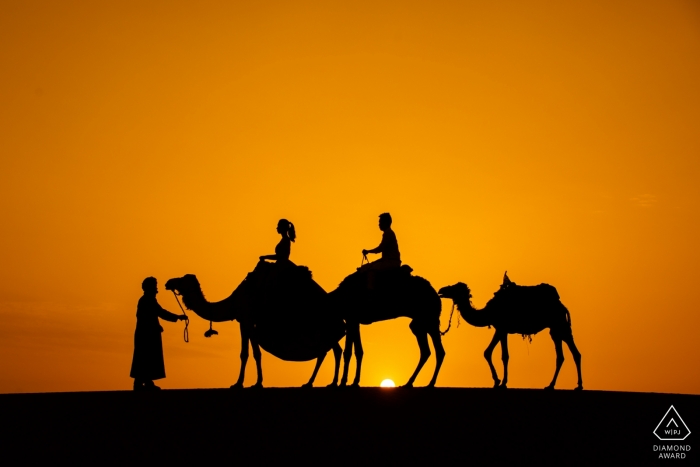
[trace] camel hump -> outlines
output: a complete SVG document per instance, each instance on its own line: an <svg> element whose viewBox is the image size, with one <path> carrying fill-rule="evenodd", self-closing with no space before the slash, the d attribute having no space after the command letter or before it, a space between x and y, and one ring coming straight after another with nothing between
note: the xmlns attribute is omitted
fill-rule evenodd
<svg viewBox="0 0 700 467"><path fill-rule="evenodd" d="M560 297L555 287L546 283L542 283L537 286L540 290L540 292L544 298L552 299L556 300L560 300Z"/></svg>
<svg viewBox="0 0 700 467"><path fill-rule="evenodd" d="M313 277L312 272L307 266L300 265L294 267L292 274L294 274L298 279L308 281L312 281Z"/></svg>
<svg viewBox="0 0 700 467"><path fill-rule="evenodd" d="M558 301L560 298L558 293L555 287L545 283L534 286L516 286L516 288L522 289L523 293L527 294L536 299L544 301Z"/></svg>

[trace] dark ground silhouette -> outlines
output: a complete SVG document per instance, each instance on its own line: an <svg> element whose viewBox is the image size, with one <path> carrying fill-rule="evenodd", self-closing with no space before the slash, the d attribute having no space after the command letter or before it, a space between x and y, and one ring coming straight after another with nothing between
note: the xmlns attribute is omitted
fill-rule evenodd
<svg viewBox="0 0 700 467"><path fill-rule="evenodd" d="M466 389L437 388L433 389L269 389L259 390L170 390L155 392L115 392L0 395L2 457L23 464L63 461L96 465L155 462L159 465L371 465L492 465L509 461L514 465L656 465L661 462L652 447L661 443L652 432L672 404L692 431L684 443L700 449L694 438L700 424L700 396L621 392ZM693 465L698 461L696 451L691 449L682 465Z"/></svg>

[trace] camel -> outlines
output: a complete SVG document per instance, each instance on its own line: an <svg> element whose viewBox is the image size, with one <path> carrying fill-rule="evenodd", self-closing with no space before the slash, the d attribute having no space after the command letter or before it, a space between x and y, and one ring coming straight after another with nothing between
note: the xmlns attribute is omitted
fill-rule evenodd
<svg viewBox="0 0 700 467"><path fill-rule="evenodd" d="M411 275L412 269L406 265L396 270L383 271L377 275L377 290L368 290L366 273L356 272L346 277L336 289L329 293L329 306L337 310L345 320L347 333L344 354L344 369L340 384L344 387L347 383L349 365L353 348L355 349L356 369L354 380L351 386L358 387L360 381L363 350L360 333L360 325L401 317L408 317L412 319L409 328L416 337L420 351L420 355L417 367L404 387L412 387L419 373L431 354L427 336L431 337L436 355L436 366L428 387L434 387L445 355L439 328L439 320L442 304L436 291L426 279Z"/></svg>
<svg viewBox="0 0 700 467"><path fill-rule="evenodd" d="M578 382L577 390L583 390L581 371L581 355L574 342L569 311L561 302L555 288L547 284L526 287L514 285L506 276L500 289L482 310L476 310L471 303L471 292L466 284L460 282L451 286L444 287L439 290L440 297L452 299L462 317L470 324L477 327L494 326L495 333L484 354L490 368L495 388L507 389L509 354L507 340L508 334L520 334L530 336L548 328L555 345L556 355L556 367L553 379L545 389L550 390L554 389L564 359L562 341L566 342L577 366ZM503 371L503 381L499 380L491 358L493 350L500 341L502 351Z"/></svg>
<svg viewBox="0 0 700 467"><path fill-rule="evenodd" d="M325 309L325 291L312 280L307 268L308 277L291 281L295 289L290 295L288 288L277 289L278 293L265 296L264 289L266 285L262 279L276 265L261 262L226 299L216 302L206 301L197 277L191 274L168 280L165 288L180 295L186 307L202 318L214 322L237 320L240 324L241 342L241 367L237 382L230 387L234 389L243 387L246 366L249 355L249 343L252 348L257 370L257 381L253 387L263 388L262 364L260 347L285 361L306 361L317 359L312 376L303 387L312 387L320 367L329 350L333 350L335 361L335 371L333 380L329 386L337 386L341 351L339 340L346 334L343 319Z"/></svg>
<svg viewBox="0 0 700 467"><path fill-rule="evenodd" d="M380 281L386 274L379 275L380 291L368 291L366 275L356 272L345 278L336 289L327 294L314 280L298 281L287 286L281 295L268 294L267 302L256 298L256 273L259 268L270 269L274 264L261 262L228 298L212 304L204 298L199 283L194 275L171 279L166 284L166 289L180 292L186 306L204 319L216 322L236 319L240 322L242 343L240 379L231 387L242 387L248 355L248 342L252 345L258 376L256 387L262 387L262 375L260 347L284 360L301 361L318 359L310 380L304 386L311 387L328 350L332 348L336 360L334 378L330 386L337 385L341 349L338 343L343 332L347 332L345 348L343 353L344 365L340 386L347 386L349 367L354 347L356 366L355 378L351 386L358 387L360 381L363 352L359 326L398 317L412 317L409 327L417 339L420 351L419 362L413 374L404 386L412 387L417 376L431 354L427 336L431 337L436 354L436 367L428 387L434 386L445 355L439 328L441 302L437 293L427 280L411 275L409 266L388 274L389 281ZM310 314L301 310L306 307L316 310L313 314L321 323L304 323L317 329L311 335L308 329L300 329L298 335L315 336L304 351L292 354L290 349L303 344L304 339L295 338L289 327L294 325L296 316ZM296 295L295 311L286 310L285 314L270 313L269 309L282 309L287 305L285 296ZM308 284L312 290L306 292L295 290ZM263 314L271 315L270 319L262 320L259 311L262 307ZM344 329L340 327L344 319Z"/></svg>

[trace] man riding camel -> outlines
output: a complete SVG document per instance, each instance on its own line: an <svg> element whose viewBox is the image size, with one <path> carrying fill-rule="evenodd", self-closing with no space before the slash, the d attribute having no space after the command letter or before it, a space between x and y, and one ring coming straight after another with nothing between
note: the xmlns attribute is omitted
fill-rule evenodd
<svg viewBox="0 0 700 467"><path fill-rule="evenodd" d="M371 254L381 253L382 257L376 261L363 265L359 270L368 272L368 287L370 290L374 289L374 278L376 271L398 268L401 266L401 262L397 239L393 230L391 229L392 219L390 213L384 213L379 216L379 228L383 233L381 242L379 246L370 250L363 249L362 253L365 258L369 252Z"/></svg>

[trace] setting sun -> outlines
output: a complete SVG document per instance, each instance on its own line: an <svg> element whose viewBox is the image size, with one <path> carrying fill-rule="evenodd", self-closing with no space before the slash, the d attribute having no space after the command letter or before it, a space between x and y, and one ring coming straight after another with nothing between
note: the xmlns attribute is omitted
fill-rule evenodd
<svg viewBox="0 0 700 467"><path fill-rule="evenodd" d="M380 383L380 387L387 388L394 388L395 386L395 382L390 379L385 379Z"/></svg>

